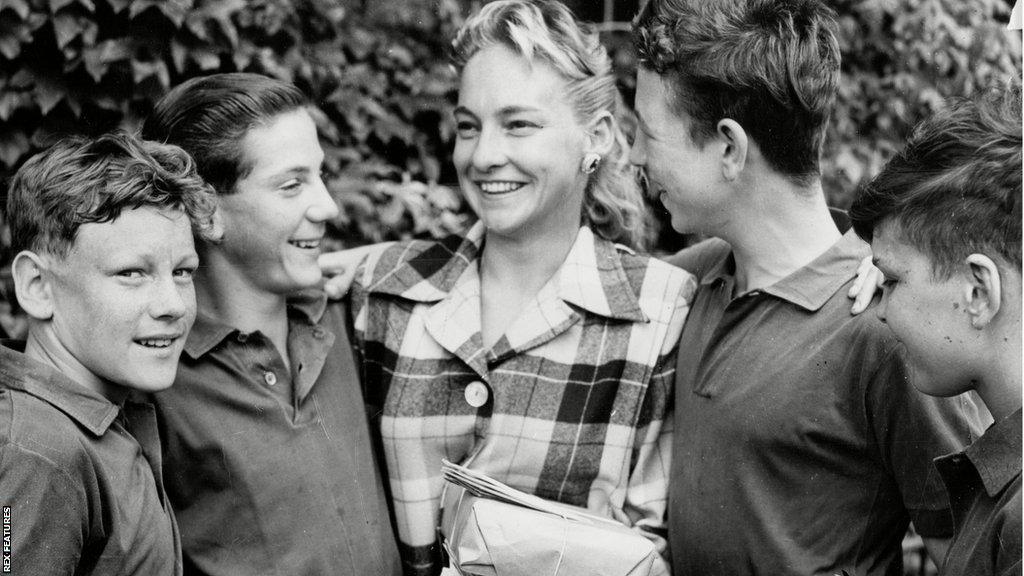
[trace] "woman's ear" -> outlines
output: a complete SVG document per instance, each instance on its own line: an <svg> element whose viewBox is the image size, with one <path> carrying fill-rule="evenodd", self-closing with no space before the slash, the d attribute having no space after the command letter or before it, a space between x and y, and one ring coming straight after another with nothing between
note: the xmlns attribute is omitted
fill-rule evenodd
<svg viewBox="0 0 1024 576"><path fill-rule="evenodd" d="M749 143L748 137L745 131L739 123L729 118L724 118L717 123L717 138L721 153L721 166L723 178L727 181L735 181L743 171L747 158Z"/></svg>
<svg viewBox="0 0 1024 576"><path fill-rule="evenodd" d="M23 250L14 257L11 267L16 297L20 306L30 316L38 320L50 320L53 315L53 306L52 277L50 267L50 259L29 250Z"/></svg>
<svg viewBox="0 0 1024 576"><path fill-rule="evenodd" d="M992 259L982 254L975 253L968 256L965 261L967 268L967 282L965 286L965 293L966 311L970 318L972 327L981 330L990 324L999 312L1001 306L1002 286L1000 274L998 267Z"/></svg>
<svg viewBox="0 0 1024 576"><path fill-rule="evenodd" d="M595 153L603 157L607 156L611 152L614 147L618 132L617 123L611 113L607 111L602 111L595 115L586 126L587 138L585 153Z"/></svg>

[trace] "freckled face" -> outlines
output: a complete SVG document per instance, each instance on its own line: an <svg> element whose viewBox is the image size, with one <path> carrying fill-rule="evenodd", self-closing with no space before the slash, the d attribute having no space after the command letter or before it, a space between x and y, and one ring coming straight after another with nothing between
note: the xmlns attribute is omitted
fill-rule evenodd
<svg viewBox="0 0 1024 576"><path fill-rule="evenodd" d="M189 219L182 211L141 207L123 212L112 222L82 224L68 256L54 264L52 327L61 349L56 352L72 371L87 371L109 385L152 392L167 388L172 384L186 335L195 318L196 304L192 277L198 265ZM91 379L81 378L80 383L85 384Z"/></svg>
<svg viewBox="0 0 1024 576"><path fill-rule="evenodd" d="M518 237L580 227L586 177L580 170L587 135L565 97L566 82L556 70L542 61L531 62L501 46L494 46L480 51L469 60L461 75L459 102L455 115L458 133L453 156L461 187L470 205L486 226L489 233Z"/></svg>
<svg viewBox="0 0 1024 576"><path fill-rule="evenodd" d="M876 309L878 317L888 326L905 347L910 380L915 387L929 395L952 396L967 390L977 373L971 366L976 357L971 351L980 341L980 333L972 328L965 310L965 280L958 271L948 280L933 278L931 260L915 248L901 241L892 224L883 223L875 232L871 246L877 267L884 273L886 279L881 303Z"/></svg>

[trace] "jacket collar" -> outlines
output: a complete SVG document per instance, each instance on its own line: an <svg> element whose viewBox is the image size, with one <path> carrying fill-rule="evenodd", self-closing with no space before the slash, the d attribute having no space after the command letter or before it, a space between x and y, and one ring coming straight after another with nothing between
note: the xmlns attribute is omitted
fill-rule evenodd
<svg viewBox="0 0 1024 576"><path fill-rule="evenodd" d="M566 258L553 279L559 297L564 301L592 313L610 318L631 321L647 321L646 315L641 311L636 290L629 282L621 260L620 247L596 237L586 226L580 228L576 239ZM453 237L431 244L417 252L409 252L392 265L376 269L368 290L372 293L386 294L424 303L437 302L446 299L470 265L476 265L484 243L485 226L478 221L463 238Z"/></svg>
<svg viewBox="0 0 1024 576"><path fill-rule="evenodd" d="M102 436L118 416L119 407L98 393L74 381L59 371L32 358L23 353L25 343L21 341L5 340L0 342L0 382L6 387L22 391L38 398L57 408L96 436Z"/></svg>

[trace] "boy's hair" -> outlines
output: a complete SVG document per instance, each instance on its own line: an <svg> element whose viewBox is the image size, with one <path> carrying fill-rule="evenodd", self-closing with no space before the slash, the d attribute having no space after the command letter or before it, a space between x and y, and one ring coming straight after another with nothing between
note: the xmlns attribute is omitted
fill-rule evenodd
<svg viewBox="0 0 1024 576"><path fill-rule="evenodd" d="M966 256L976 253L999 257L1019 272L1021 267L1022 118L1020 85L985 92L969 99L961 99L916 126L905 149L893 158L873 180L860 191L849 212L857 234L870 242L876 229L884 223L891 223L900 240L912 246L931 259L936 279L946 279L957 270Z"/></svg>
<svg viewBox="0 0 1024 576"><path fill-rule="evenodd" d="M660 74L670 93L676 110L692 119L689 137L700 147L717 131L717 122L728 117L738 122L754 141L770 166L800 185L807 185L820 175L819 162L827 125L835 100L839 78L840 56L834 12L818 0L650 0L635 21L633 37L641 66Z"/></svg>
<svg viewBox="0 0 1024 576"><path fill-rule="evenodd" d="M144 141L121 130L91 140L80 136L67 137L29 159L15 174L10 184L6 212L11 233L12 254L27 250L49 253L60 258L67 257L81 224L112 222L124 211L146 206L181 210L187 215L196 234L204 238L212 234L214 205L211 188L197 175L192 159L179 147Z"/></svg>
<svg viewBox="0 0 1024 576"><path fill-rule="evenodd" d="M143 124L142 138L170 143L181 147L195 158L199 174L214 187L216 194L232 194L237 181L245 177L253 168L243 156L241 141L250 129L265 124L280 114L307 107L309 102L306 96L294 85L262 75L250 73L222 73L191 79L174 88L158 101L153 112Z"/></svg>

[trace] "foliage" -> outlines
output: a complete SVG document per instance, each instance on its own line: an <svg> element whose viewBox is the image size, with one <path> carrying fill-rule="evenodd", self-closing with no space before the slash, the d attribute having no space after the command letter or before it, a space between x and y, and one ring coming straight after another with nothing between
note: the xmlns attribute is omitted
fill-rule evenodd
<svg viewBox="0 0 1024 576"><path fill-rule="evenodd" d="M73 131L95 134L116 126L135 127L168 88L189 77L221 71L251 70L292 81L312 96L327 155L328 186L344 209L333 230L341 244L448 233L464 225L466 208L450 185L455 181L450 159L453 134L451 113L457 82L445 58L447 43L475 0L49 0L0 0L0 177L5 176L55 136ZM833 205L846 206L855 187L877 171L918 120L943 105L943 99L1020 73L1020 38L1004 30L1009 11L1006 0L836 0L844 59L843 80L823 162L826 188ZM603 35L616 63L626 102L632 102L634 59L623 26L613 26ZM663 234L658 248L671 249L678 240Z"/></svg>
<svg viewBox="0 0 1024 576"><path fill-rule="evenodd" d="M872 177L902 144L913 125L944 106L948 97L969 95L979 89L1006 82L1021 75L1021 33L1006 30L1012 2L996 0L838 0L833 4L839 15L841 49L843 56L842 78L834 117L829 130L823 166L826 189L833 205L847 207L856 187Z"/></svg>

